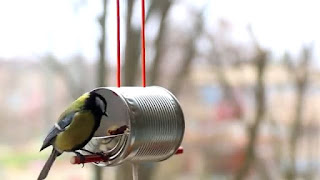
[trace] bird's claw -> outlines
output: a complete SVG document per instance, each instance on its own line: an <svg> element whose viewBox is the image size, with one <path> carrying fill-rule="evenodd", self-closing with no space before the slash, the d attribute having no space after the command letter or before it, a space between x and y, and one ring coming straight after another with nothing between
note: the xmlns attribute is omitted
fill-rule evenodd
<svg viewBox="0 0 320 180"><path fill-rule="evenodd" d="M79 157L80 162L82 165L82 169L84 166L85 160L85 156L78 152L75 152L76 156Z"/></svg>

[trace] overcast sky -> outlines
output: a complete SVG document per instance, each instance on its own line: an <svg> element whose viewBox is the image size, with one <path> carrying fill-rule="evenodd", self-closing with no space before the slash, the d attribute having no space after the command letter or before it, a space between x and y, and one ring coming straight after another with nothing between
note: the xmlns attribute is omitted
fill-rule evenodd
<svg viewBox="0 0 320 180"><path fill-rule="evenodd" d="M41 56L47 53L51 53L62 59L67 59L79 53L84 56L89 60L96 60L98 55L97 42L100 32L96 17L102 12L102 1L96 0L92 1L78 0L67 1L61 0L30 0L26 1L20 0L0 0L0 58L11 59L17 57L27 57L31 59ZM223 18L232 23L233 31L232 37L239 41L245 42L248 38L246 27L250 23L252 26L253 30L261 44L276 54L281 54L286 51L296 54L303 44L314 43L316 52L316 57L319 57L320 47L320 27L319 20L320 14L318 1L313 0L214 0L210 1L198 0L180 0L178 4L171 10L170 18L177 22L187 22L188 14L185 4L191 5L200 8L206 3L210 2L206 5L205 14L207 27L214 27L219 19ZM108 36L109 56L114 60L116 53L116 47L115 4L115 0L110 0L108 11ZM123 19L125 16L125 8L123 5L122 12ZM135 20L140 21L138 14ZM139 10L139 6L134 10ZM124 0L120 2L124 4Z"/></svg>

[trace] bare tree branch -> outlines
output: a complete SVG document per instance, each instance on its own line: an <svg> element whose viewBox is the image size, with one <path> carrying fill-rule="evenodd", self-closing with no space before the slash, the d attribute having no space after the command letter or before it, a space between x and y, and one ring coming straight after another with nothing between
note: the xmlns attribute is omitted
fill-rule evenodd
<svg viewBox="0 0 320 180"><path fill-rule="evenodd" d="M174 77L169 89L174 93L172 94L176 94L180 91L182 83L183 83L187 74L189 73L192 62L196 55L196 41L199 37L201 34L203 30L203 15L201 11L197 16L196 21L195 29L194 32L186 43L184 48L183 49L185 50L184 55L185 53L184 58L180 67L180 68L177 73Z"/></svg>
<svg viewBox="0 0 320 180"><path fill-rule="evenodd" d="M99 56L99 60L97 68L98 72L97 85L101 87L105 86L106 80L106 66L105 59L106 55L105 51L106 47L106 26L107 6L107 0L103 0L103 12L99 18L99 23L101 30L101 38L99 42L99 51L100 55ZM94 179L97 180L102 180L102 168L98 166L94 166Z"/></svg>
<svg viewBox="0 0 320 180"><path fill-rule="evenodd" d="M242 166L236 175L235 179L240 180L245 179L250 168L255 158L255 148L260 125L263 119L263 117L265 113L265 94L264 77L265 69L267 61L267 52L262 49L255 38L251 29L249 29L249 32L255 44L257 53L255 58L257 75L255 94L256 106L256 111L255 115L254 122L250 128L249 126L248 137L248 143L246 149L245 155L245 159Z"/></svg>
<svg viewBox="0 0 320 180"><path fill-rule="evenodd" d="M107 79L106 76L106 65L105 60L106 54L105 56L106 42L106 28L107 4L107 0L103 0L103 12L101 16L99 18L99 23L101 30L101 38L99 41L99 55L98 74L98 83L97 81L98 86L104 86L106 82L104 81Z"/></svg>
<svg viewBox="0 0 320 180"><path fill-rule="evenodd" d="M228 81L226 76L223 70L223 55L222 53L217 51L215 43L215 38L210 34L206 34L206 36L209 39L212 46L212 48L211 48L207 58L208 59L210 64L215 68L215 73L217 76L217 78L223 92L224 97L226 97L229 99L230 99L236 103L235 98L232 92L232 88L230 82ZM240 60L240 58L236 58L239 60Z"/></svg>
<svg viewBox="0 0 320 180"><path fill-rule="evenodd" d="M290 168L287 173L287 179L290 180L296 179L296 159L297 143L301 134L302 122L302 115L304 102L304 98L307 87L308 78L309 76L308 69L309 63L311 58L312 50L311 48L306 48L306 46L303 50L302 59L299 65L295 68L291 67L290 72L294 74L295 76L296 98L296 103L294 119L291 130L291 133L289 143L289 149L291 165Z"/></svg>
<svg viewBox="0 0 320 180"><path fill-rule="evenodd" d="M150 75L150 82L149 82L151 85L156 84L159 76L159 67L161 56L162 55L164 50L164 46L163 44L166 27L167 26L166 19L168 12L171 6L172 2L171 0L164 0L158 2L162 2L162 6L160 8L161 17L160 18L160 25L156 41L155 40L155 45L156 53L154 58L152 62L151 68L149 73Z"/></svg>
<svg viewBox="0 0 320 180"><path fill-rule="evenodd" d="M45 60L46 60L45 62L51 70L52 70L59 73L64 79L71 95L74 99L75 99L81 95L84 91L83 86L82 87L79 83L78 85L75 80L72 76L72 75L67 69L64 65L57 61L58 60L54 57L49 55Z"/></svg>

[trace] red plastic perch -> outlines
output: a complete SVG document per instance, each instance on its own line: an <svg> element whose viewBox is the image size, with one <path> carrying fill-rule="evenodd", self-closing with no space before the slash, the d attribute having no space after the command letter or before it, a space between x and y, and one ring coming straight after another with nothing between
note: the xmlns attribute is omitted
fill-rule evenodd
<svg viewBox="0 0 320 180"><path fill-rule="evenodd" d="M70 163L73 164L81 164L85 163L100 162L104 162L108 160L108 157L106 156L102 157L101 155L84 155L83 158L83 162L81 162L81 158L79 156L75 156L70 159ZM176 155L182 154L184 150L183 147L179 147L175 154Z"/></svg>
<svg viewBox="0 0 320 180"><path fill-rule="evenodd" d="M101 155L84 155L82 160L84 161L81 161L81 158L79 156L75 156L70 159L70 163L73 164L79 164L88 163L99 162L103 162L108 160L108 157L106 156L102 157Z"/></svg>

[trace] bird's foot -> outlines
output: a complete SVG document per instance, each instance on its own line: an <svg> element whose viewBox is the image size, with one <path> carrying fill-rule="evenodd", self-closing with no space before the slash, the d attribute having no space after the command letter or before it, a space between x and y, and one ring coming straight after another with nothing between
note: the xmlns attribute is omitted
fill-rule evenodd
<svg viewBox="0 0 320 180"><path fill-rule="evenodd" d="M105 153L102 151L98 152L94 152L84 149L79 149L85 152L89 153L93 155L99 155L103 161L107 161L109 158L109 156Z"/></svg>
<svg viewBox="0 0 320 180"><path fill-rule="evenodd" d="M85 160L85 156L80 153L76 151L73 153L75 153L78 158L79 156L80 162L82 165L82 169L84 166Z"/></svg>

